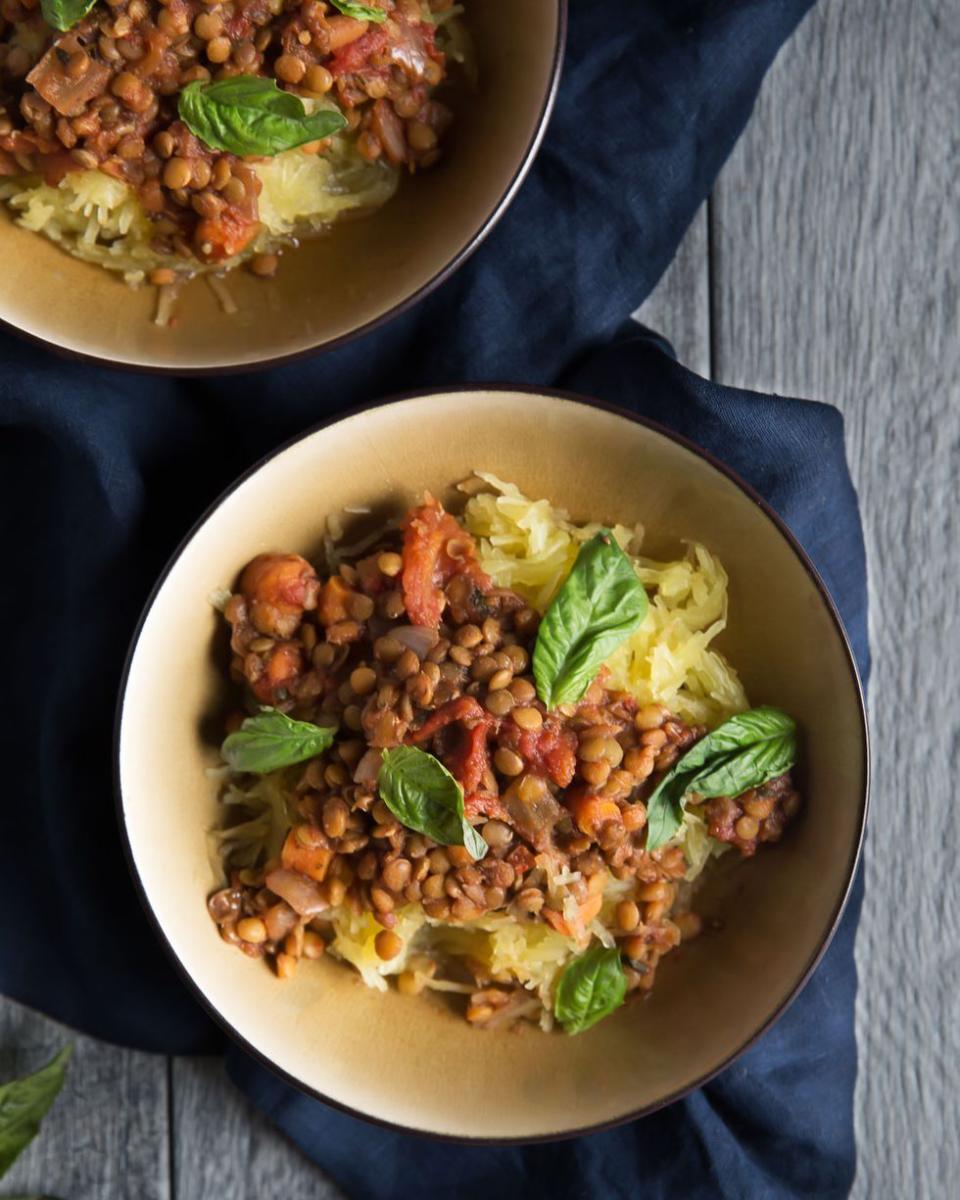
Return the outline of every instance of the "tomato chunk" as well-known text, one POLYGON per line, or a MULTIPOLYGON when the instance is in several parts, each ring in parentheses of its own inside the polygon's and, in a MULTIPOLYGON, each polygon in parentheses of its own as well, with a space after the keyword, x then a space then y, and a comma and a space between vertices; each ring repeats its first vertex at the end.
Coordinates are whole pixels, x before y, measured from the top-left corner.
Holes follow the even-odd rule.
POLYGON ((201 220, 197 226, 194 239, 204 259, 211 261, 218 261, 230 258, 244 250, 252 240, 259 227, 257 223, 228 208, 215 218, 201 220))
POLYGON ((529 768, 538 774, 546 775, 558 786, 567 787, 575 776, 577 737, 571 729, 559 727, 549 716, 539 730, 522 730, 511 722, 505 723, 500 741, 520 754, 529 768))
POLYGON ((495 722, 491 719, 481 719, 471 728, 463 728, 459 746, 450 756, 447 764, 448 768, 461 785, 466 793, 477 792, 481 787, 485 776, 490 766, 490 761, 487 746, 487 740, 491 727, 495 722))
POLYGON ((443 705, 432 714, 419 729, 410 733, 405 740, 410 744, 416 745, 427 741, 441 730, 454 722, 470 720, 482 721, 489 716, 474 697, 462 696, 443 705))
POLYGON ((319 582, 311 564, 299 555, 268 553, 255 557, 243 571, 240 582, 240 591, 248 601, 250 620, 259 632, 275 637, 290 637, 299 626, 304 612, 315 604, 319 582))
POLYGON ((475 541, 442 507, 428 492, 423 505, 412 510, 406 520, 404 534, 402 584, 404 603, 412 623, 432 628, 439 626, 444 604, 443 587, 456 576, 466 576, 477 589, 488 592, 492 587, 492 582, 482 570, 476 557, 475 541))

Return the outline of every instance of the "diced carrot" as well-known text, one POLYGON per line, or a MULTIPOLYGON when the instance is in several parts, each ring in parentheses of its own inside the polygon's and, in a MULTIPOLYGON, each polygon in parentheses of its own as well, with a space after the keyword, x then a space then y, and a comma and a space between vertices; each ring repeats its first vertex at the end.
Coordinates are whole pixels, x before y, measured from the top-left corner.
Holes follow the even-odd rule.
POLYGON ((541 911, 541 915, 546 922, 555 930, 564 936, 569 937, 573 937, 573 932, 570 926, 560 913, 555 910, 544 907, 541 911))
POLYGON ((598 915, 601 909, 603 901, 602 893, 589 895, 579 906, 576 919, 572 924, 568 921, 557 911, 547 908, 541 909, 541 915, 551 927, 564 936, 574 937, 583 932, 586 928, 598 915))
POLYGON ((288 689, 299 676, 303 666, 301 646, 298 642, 282 642, 276 644, 266 661, 264 672, 250 685, 257 698, 265 702, 272 702, 278 689, 288 689))
POLYGON ((352 594, 352 590, 341 576, 335 575, 324 583, 321 589, 318 604, 318 615, 321 623, 326 627, 349 619, 349 613, 345 603, 352 594))
POLYGON ((298 872, 318 882, 323 881, 335 852, 328 845, 322 831, 314 827, 310 827, 312 839, 322 844, 314 846, 304 846, 298 838, 295 830, 291 829, 287 836, 281 854, 281 861, 284 868, 298 872))
POLYGON ((578 924, 585 928, 588 925, 597 917, 601 909, 603 901, 602 893, 597 893, 589 895, 587 899, 580 904, 578 916, 578 924))
POLYGON ((594 838, 605 823, 622 819, 619 807, 615 802, 589 793, 581 792, 565 798, 565 803, 570 810, 578 827, 585 835, 594 838))

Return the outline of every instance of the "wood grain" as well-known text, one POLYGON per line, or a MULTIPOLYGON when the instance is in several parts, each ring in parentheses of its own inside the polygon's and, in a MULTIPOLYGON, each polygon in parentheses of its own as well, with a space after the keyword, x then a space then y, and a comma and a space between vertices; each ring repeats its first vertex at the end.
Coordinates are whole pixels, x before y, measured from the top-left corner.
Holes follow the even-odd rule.
POLYGON ((7 1000, 0 1000, 0 1079, 4 1080, 34 1071, 47 1062, 66 1042, 73 1042, 74 1051, 64 1088, 43 1124, 40 1135, 26 1149, 3 1180, 2 1194, 32 1193, 49 1194, 67 1200, 171 1200, 168 1148, 167 1059, 122 1049, 80 1035, 39 1014, 7 1000))
POLYGON ((710 298, 708 244, 708 206, 706 202, 697 213, 672 263, 653 292, 634 315, 637 320, 664 335, 672 344, 681 363, 705 377, 710 375, 710 298))
POLYGON ((960 644, 958 483, 960 472, 960 7, 955 0, 827 0, 814 10, 771 74, 752 123, 716 188, 712 226, 715 369, 723 382, 821 398, 837 404, 846 414, 849 458, 862 503, 870 565, 874 669, 870 698, 874 760, 873 806, 866 860, 867 899, 857 945, 860 988, 857 1015, 860 1068, 856 1104, 859 1163, 855 1197, 945 1196, 956 1193, 960 1162, 957 1067, 960 1062, 960 818, 955 796, 960 756, 960 644))
POLYGON ((174 1194, 177 1200, 340 1200, 342 1193, 294 1146, 285 1140, 238 1092, 226 1075, 221 1061, 207 1058, 177 1059, 174 1064, 174 1194))

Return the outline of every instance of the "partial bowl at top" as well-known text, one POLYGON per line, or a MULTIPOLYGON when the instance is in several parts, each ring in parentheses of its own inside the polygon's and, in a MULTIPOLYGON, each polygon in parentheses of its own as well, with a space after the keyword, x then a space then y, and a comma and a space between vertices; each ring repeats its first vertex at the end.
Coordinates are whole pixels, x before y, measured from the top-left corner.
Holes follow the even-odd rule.
POLYGON ((648 1112, 706 1081, 760 1035, 796 995, 830 940, 853 877, 865 822, 868 764, 865 719, 857 674, 839 617, 810 562, 772 512, 734 476, 692 446, 654 426, 573 397, 528 390, 466 390, 413 397, 361 411, 305 435, 259 464, 222 497, 192 531, 158 583, 132 647, 118 716, 117 771, 120 811, 133 869, 149 911, 186 978, 233 1036, 298 1087, 363 1116, 413 1130, 456 1138, 533 1139, 584 1132, 648 1112), (644 552, 659 560, 678 556, 688 538, 716 552, 729 574, 729 624, 717 643, 739 672, 752 704, 777 704, 796 718, 801 735, 799 783, 805 804, 781 842, 743 863, 727 855, 697 901, 714 931, 671 954, 652 993, 578 1036, 472 1028, 451 1007, 416 996, 367 990, 353 972, 326 956, 285 982, 220 939, 206 912, 206 897, 222 883, 203 834, 216 821, 217 785, 204 771, 219 761, 209 717, 224 710, 226 651, 209 595, 232 584, 252 554, 282 549, 320 558, 325 515, 370 510, 368 522, 399 515, 428 489, 457 513, 464 501, 453 486, 476 469, 489 471, 568 510, 573 520, 644 525, 644 552))
POLYGON ((119 366, 174 372, 196 372, 251 368, 331 347, 393 316, 437 285, 474 250, 509 205, 531 163, 546 127, 559 78, 566 26, 566 0, 515 0, 506 21, 500 4, 468 3, 465 20, 475 49, 478 83, 475 93, 451 99, 455 120, 444 139, 444 157, 436 167, 403 179, 396 195, 370 217, 346 222, 284 254, 277 277, 264 281, 241 269, 229 275, 229 293, 238 311, 227 316, 216 293, 199 278, 184 288, 176 303, 176 320, 167 328, 154 324, 157 296, 154 286, 128 287, 118 274, 73 258, 46 238, 15 225, 6 204, 0 203, 0 255, 4 263, 0 303, 0 321, 55 348, 119 366))

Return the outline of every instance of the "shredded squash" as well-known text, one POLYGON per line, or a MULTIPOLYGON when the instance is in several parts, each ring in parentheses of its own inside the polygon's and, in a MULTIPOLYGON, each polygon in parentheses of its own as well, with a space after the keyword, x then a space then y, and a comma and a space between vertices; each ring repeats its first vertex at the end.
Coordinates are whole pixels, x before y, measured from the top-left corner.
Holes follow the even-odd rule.
MULTIPOLYGON (((155 231, 130 186, 98 170, 69 172, 55 187, 33 176, 0 181, 0 201, 6 201, 22 227, 48 237, 74 256, 122 274, 129 284, 139 284, 152 269, 165 266, 183 269, 184 261, 180 256, 160 254, 153 246, 155 231)), ((191 273, 226 271, 251 255, 279 249, 295 235, 318 232, 351 211, 378 209, 392 197, 398 185, 399 171, 381 162, 367 163, 357 152, 352 138, 336 137, 327 155, 310 155, 297 148, 255 163, 263 187, 258 206, 262 229, 241 256, 209 264, 190 261, 191 273)))
MULTIPOLYGON (((684 558, 664 564, 641 556, 643 529, 614 525, 611 532, 634 563, 638 576, 650 595, 650 608, 643 624, 608 661, 610 686, 632 693, 642 703, 661 702, 688 722, 714 725, 747 707, 746 694, 734 670, 710 644, 727 624, 727 576, 718 560, 702 544, 690 543, 684 558)), ((471 497, 467 504, 463 522, 479 540, 481 564, 500 586, 515 589, 536 609, 544 611, 573 565, 581 544, 598 532, 599 524, 577 525, 547 500, 530 500, 514 485, 485 472, 477 475, 494 490, 471 497)))

